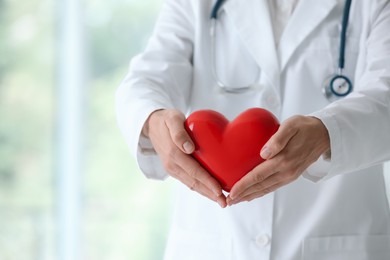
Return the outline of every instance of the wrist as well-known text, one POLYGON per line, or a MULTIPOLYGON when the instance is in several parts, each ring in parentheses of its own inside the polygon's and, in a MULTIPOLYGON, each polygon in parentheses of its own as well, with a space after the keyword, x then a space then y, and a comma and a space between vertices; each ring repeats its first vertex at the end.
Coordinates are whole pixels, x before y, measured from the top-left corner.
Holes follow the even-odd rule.
POLYGON ((149 136, 149 117, 144 124, 143 129, 142 127, 141 135, 143 135, 143 136, 148 138, 149 136))
POLYGON ((159 112, 160 112, 164 110, 165 109, 158 109, 160 110, 156 110, 151 113, 145 122, 141 132, 142 135, 148 138, 149 138, 149 133, 150 125, 151 123, 149 122, 153 121, 154 117, 160 113, 156 113, 159 112))
POLYGON ((329 134, 328 130, 324 124, 321 119, 317 118, 318 117, 308 116, 311 118, 315 120, 317 127, 318 125, 318 130, 320 134, 321 145, 322 149, 322 154, 326 159, 330 159, 331 155, 330 137, 329 134))

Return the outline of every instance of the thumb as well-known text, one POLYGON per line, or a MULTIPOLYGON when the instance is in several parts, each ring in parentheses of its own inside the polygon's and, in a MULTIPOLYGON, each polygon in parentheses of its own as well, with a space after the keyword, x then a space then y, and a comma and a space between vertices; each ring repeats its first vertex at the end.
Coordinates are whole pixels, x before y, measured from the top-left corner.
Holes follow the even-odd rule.
POLYGON ((193 142, 184 127, 185 116, 181 113, 175 111, 170 115, 166 121, 166 125, 169 130, 170 134, 172 140, 178 148, 182 151, 187 154, 191 154, 194 151, 195 147, 193 142))
POLYGON ((260 155, 263 159, 267 160, 272 158, 281 152, 286 146, 292 137, 296 134, 297 130, 293 127, 287 122, 286 123, 281 125, 278 130, 268 141, 263 147, 260 153, 260 155))

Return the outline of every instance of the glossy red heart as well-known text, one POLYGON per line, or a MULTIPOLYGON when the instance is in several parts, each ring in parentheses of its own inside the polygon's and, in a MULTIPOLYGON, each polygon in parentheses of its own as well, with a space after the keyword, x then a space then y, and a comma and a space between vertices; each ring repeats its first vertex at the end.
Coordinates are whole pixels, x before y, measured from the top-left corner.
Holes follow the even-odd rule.
POLYGON ((265 160, 260 157, 260 152, 263 146, 278 129, 279 123, 275 116, 270 112, 264 109, 258 108, 252 108, 242 113, 234 120, 230 122, 221 114, 215 111, 209 110, 201 110, 193 113, 185 120, 185 127, 195 144, 196 148, 193 155, 200 164, 213 176, 221 183, 223 189, 229 192, 234 184, 255 167, 265 160))

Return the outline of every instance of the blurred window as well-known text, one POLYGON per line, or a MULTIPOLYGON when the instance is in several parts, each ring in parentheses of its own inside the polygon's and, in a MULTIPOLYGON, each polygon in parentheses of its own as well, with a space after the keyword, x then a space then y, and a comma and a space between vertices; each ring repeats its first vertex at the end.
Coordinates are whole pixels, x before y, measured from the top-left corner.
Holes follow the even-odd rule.
MULTIPOLYGON (((80 27, 84 27, 85 68, 82 104, 80 131, 83 138, 80 142, 81 172, 77 182, 81 183, 81 190, 67 188, 66 192, 74 194, 81 206, 79 219, 72 224, 80 223, 78 234, 80 259, 103 260, 135 259, 139 260, 161 259, 165 245, 170 209, 170 183, 147 181, 138 170, 117 127, 114 108, 114 93, 121 80, 125 76, 130 58, 143 49, 152 29, 162 0, 150 0, 140 1, 130 0, 100 1, 85 0, 81 2, 82 10, 80 27)), ((32 0, 27 2, 0 0, 0 237, 0 260, 42 260, 65 259, 63 253, 59 250, 61 238, 61 223, 58 213, 62 201, 57 194, 60 187, 58 150, 60 145, 58 125, 65 120, 59 112, 58 103, 62 102, 57 82, 59 69, 65 62, 60 53, 64 31, 60 31, 58 5, 59 1, 43 0, 32 0)))

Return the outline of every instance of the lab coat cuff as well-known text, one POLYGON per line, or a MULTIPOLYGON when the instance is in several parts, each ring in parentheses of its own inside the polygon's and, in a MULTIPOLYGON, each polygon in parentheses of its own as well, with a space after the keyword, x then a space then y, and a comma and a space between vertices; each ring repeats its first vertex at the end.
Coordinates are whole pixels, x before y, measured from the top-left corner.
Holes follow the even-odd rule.
POLYGON ((167 173, 162 168, 161 163, 149 139, 142 135, 142 130, 145 123, 151 113, 157 110, 171 108, 170 103, 155 99, 153 100, 135 100, 127 97, 125 92, 117 94, 117 111, 118 123, 131 153, 136 159, 138 166, 147 178, 163 180, 167 177, 167 173))
POLYGON ((309 166, 306 170, 302 175, 305 179, 309 180, 316 183, 326 179, 330 177, 329 173, 331 166, 331 162, 328 160, 323 156, 321 156, 316 162, 309 166))
MULTIPOLYGON (((142 127, 139 139, 137 153, 136 157, 138 166, 144 174, 148 179, 165 180, 168 176, 168 175, 163 168, 158 155, 155 150, 149 138, 142 134, 142 127)), ((144 120, 146 121, 148 117, 144 120)), ((153 112, 157 110, 151 111, 153 112)))
POLYGON ((137 153, 137 162, 138 166, 145 176, 146 178, 151 179, 160 180, 164 180, 169 176, 168 174, 163 167, 159 157, 156 153, 151 154, 145 153, 141 153, 143 152, 139 149, 137 153))
POLYGON ((303 175, 307 179, 316 182, 328 179, 334 176, 336 171, 337 161, 335 157, 341 150, 341 134, 339 126, 333 115, 329 112, 325 110, 321 110, 308 115, 316 118, 322 121, 328 132, 330 140, 330 150, 324 154, 314 163, 310 166, 308 168, 303 175))

